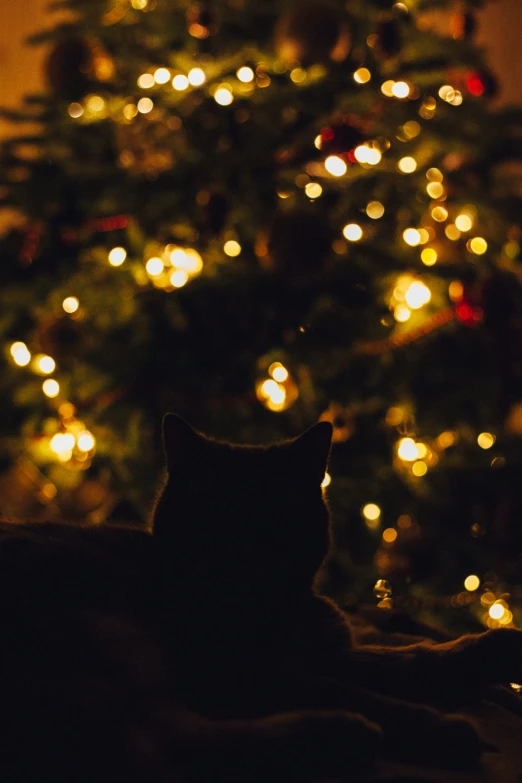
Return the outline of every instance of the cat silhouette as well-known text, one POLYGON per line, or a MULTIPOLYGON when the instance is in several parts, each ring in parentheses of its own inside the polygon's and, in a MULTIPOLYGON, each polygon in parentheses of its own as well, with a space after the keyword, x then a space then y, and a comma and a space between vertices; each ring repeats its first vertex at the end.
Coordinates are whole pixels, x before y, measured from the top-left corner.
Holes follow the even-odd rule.
POLYGON ((355 773, 382 757, 451 768, 474 766, 481 754, 482 743, 470 721, 447 711, 480 695, 490 684, 521 680, 522 635, 514 629, 486 632, 443 643, 423 642, 403 647, 355 646, 348 617, 330 600, 314 589, 314 578, 330 549, 329 516, 322 485, 331 446, 331 424, 321 422, 296 439, 268 446, 231 445, 204 437, 176 415, 168 414, 163 425, 168 470, 147 530, 118 526, 88 526, 2 521, 0 525, 0 770, 7 781, 102 781, 113 782, 311 780, 355 773))

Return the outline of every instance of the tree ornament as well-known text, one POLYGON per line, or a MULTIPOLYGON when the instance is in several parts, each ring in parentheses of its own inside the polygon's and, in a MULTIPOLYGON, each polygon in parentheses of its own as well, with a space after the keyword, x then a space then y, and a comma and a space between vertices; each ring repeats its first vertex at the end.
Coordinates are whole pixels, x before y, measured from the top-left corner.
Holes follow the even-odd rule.
POLYGON ((483 292, 480 286, 467 287, 461 286, 457 293, 452 297, 455 303, 455 312, 458 320, 469 327, 475 327, 479 325, 483 319, 484 315, 483 306, 483 292))
POLYGON ((114 62, 104 48, 95 40, 76 37, 70 37, 58 41, 52 50, 45 64, 45 70, 46 78, 55 97, 60 100, 69 101, 77 101, 102 82, 108 82, 114 74, 114 62))
POLYGON ((337 155, 349 152, 362 143, 364 139, 364 135, 357 125, 353 124, 354 120, 350 115, 346 115, 341 121, 321 129, 321 151, 329 155, 337 155))
POLYGON ((391 18, 379 22, 375 31, 377 37, 374 47, 375 54, 382 59, 387 59, 396 56, 400 51, 402 46, 402 42, 400 26, 395 19, 391 18))
POLYGON ((331 247, 330 228, 324 215, 316 210, 303 208, 281 213, 276 216, 269 232, 268 245, 268 250, 271 267, 278 273, 298 278, 312 276, 317 273, 323 268, 331 247))
POLYGON ((346 59, 351 48, 351 35, 346 14, 338 7, 328 2, 308 1, 291 8, 280 20, 275 31, 275 49, 281 59, 291 62, 297 61, 307 65, 316 63, 341 62, 346 59))

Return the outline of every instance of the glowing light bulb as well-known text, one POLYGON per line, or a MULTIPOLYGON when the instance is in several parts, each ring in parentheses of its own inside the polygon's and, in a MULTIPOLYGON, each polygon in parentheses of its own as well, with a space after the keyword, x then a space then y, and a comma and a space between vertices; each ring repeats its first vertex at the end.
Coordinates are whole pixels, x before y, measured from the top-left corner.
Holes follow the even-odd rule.
POLYGON ((173 88, 177 91, 184 91, 188 88, 190 84, 189 80, 186 76, 182 74, 178 74, 173 78, 172 83, 173 88))
POLYGON ((432 248, 424 248, 421 253, 421 262, 427 266, 432 266, 436 263, 438 259, 438 255, 436 251, 432 248))
POLYGON ((418 449, 417 445, 413 439, 408 437, 405 437, 400 440, 398 444, 397 452, 399 457, 404 461, 409 462, 415 462, 418 458, 418 449))
POLYGON ((366 208, 366 212, 369 217, 374 220, 379 219, 383 216, 385 212, 385 208, 380 202, 376 201, 371 201, 373 202, 369 202, 366 208))
POLYGON ((230 240, 225 243, 224 247, 224 251, 227 256, 232 257, 236 257, 240 255, 242 250, 241 246, 236 240, 230 240))
POLYGON ((405 299, 408 306, 412 309, 419 309, 429 302, 431 298, 431 291, 425 284, 420 281, 414 281, 409 287, 405 294, 405 299))
POLYGON ((143 113, 141 114, 146 114, 151 112, 154 106, 153 101, 147 97, 143 97, 138 101, 137 106, 138 112, 143 113))
POLYGON ((449 214, 447 210, 441 206, 435 206, 431 211, 431 215, 434 220, 438 222, 443 222, 447 219, 449 214))
POLYGON ((92 434, 89 431, 85 430, 79 433, 76 437, 76 444, 79 450, 83 452, 88 452, 94 449, 95 445, 95 440, 92 434))
POLYGON ((206 81, 206 76, 203 70, 199 67, 195 67, 189 71, 188 76, 188 80, 191 86, 198 87, 203 85, 206 81))
POLYGON ((399 160, 397 165, 400 171, 406 174, 413 173, 417 168, 417 164, 416 160, 412 157, 407 156, 399 160))
POLYGON ((446 101, 450 103, 455 99, 455 91, 453 87, 449 85, 443 85, 439 90, 439 97, 446 101))
POLYGON ((489 610, 489 614, 492 619, 500 620, 503 616, 506 610, 504 606, 500 602, 495 602, 490 606, 489 610))
POLYGON ((383 539, 386 543, 393 543, 397 538, 398 533, 397 532, 394 528, 388 528, 383 531, 382 537, 383 539))
POLYGON ((340 177, 347 173, 347 165, 343 159, 337 156, 330 156, 326 158, 324 166, 325 165, 326 170, 333 176, 340 177))
POLYGON ((428 469, 426 463, 421 460, 415 462, 412 466, 412 473, 417 477, 421 477, 426 475, 428 469))
POLYGON ((109 252, 108 256, 108 260, 111 265, 115 267, 121 266, 124 262, 127 257, 127 251, 122 247, 115 247, 109 252))
POLYGON ((443 180, 443 174, 438 168, 432 167, 426 173, 427 179, 431 182, 437 182, 441 183, 443 180))
POLYGON ((60 391, 60 387, 58 382, 53 379, 48 379, 43 382, 42 387, 44 393, 48 398, 53 398, 57 397, 60 391))
POLYGON ((460 232, 466 232, 470 231, 473 226, 473 221, 469 215, 464 214, 460 214, 455 220, 455 224, 460 232))
POLYGON ((68 114, 74 119, 81 117, 84 113, 84 108, 80 103, 74 102, 69 105, 68 110, 68 114))
POLYGON ((394 97, 393 89, 396 83, 392 80, 386 80, 381 86, 381 90, 383 94, 387 97, 394 97))
POLYGON ((62 303, 62 307, 66 313, 71 314, 75 313, 79 308, 79 300, 75 297, 71 296, 65 298, 62 303))
POLYGON ((138 109, 135 104, 129 103, 124 106, 123 111, 124 118, 130 121, 138 114, 138 109))
POLYGON ((414 247, 418 246, 421 242, 421 236, 420 232, 416 229, 412 228, 407 228, 403 233, 403 239, 409 246, 414 247))
POLYGON ((158 276, 162 274, 164 270, 164 266, 163 262, 160 258, 156 257, 152 257, 147 261, 146 266, 146 270, 148 274, 152 277, 158 276))
POLYGON ((411 310, 405 305, 401 304, 394 308, 394 319, 400 323, 405 323, 410 319, 411 315, 411 310))
POLYGON ((35 359, 36 366, 38 371, 44 374, 51 374, 56 369, 56 364, 53 358, 47 355, 38 355, 35 359))
POLYGON ((268 371, 272 378, 276 381, 280 383, 284 383, 288 379, 289 375, 288 370, 279 362, 274 362, 270 366, 268 371))
POLYGON ((392 87, 390 88, 393 96, 397 98, 402 99, 406 98, 410 93, 410 88, 408 84, 404 81, 400 81, 394 83, 392 87))
POLYGON ((169 69, 164 67, 161 67, 156 70, 154 74, 154 81, 159 85, 165 84, 169 81, 171 77, 171 73, 169 69))
POLYGON ((479 588, 480 584, 480 579, 475 575, 469 575, 464 581, 464 586, 466 590, 471 592, 475 591, 479 588))
POLYGON ((363 232, 362 227, 355 223, 346 225, 343 229, 343 235, 348 241, 355 242, 359 241, 363 236, 363 232))
POLYGON ((377 165, 382 158, 382 154, 380 150, 367 144, 363 144, 358 146, 354 151, 354 156, 360 164, 377 165))
POLYGON ((307 74, 305 70, 301 68, 294 68, 290 73, 290 79, 296 84, 301 84, 307 80, 307 74))
POLYGON ((321 484, 321 486, 323 489, 328 487, 331 483, 332 479, 329 473, 325 473, 324 479, 323 480, 321 484))
POLYGON ((488 243, 484 238, 480 237, 474 237, 473 239, 469 240, 466 246, 469 251, 477 255, 482 255, 486 253, 488 248, 488 243))
POLYGON ((305 192, 308 197, 312 199, 315 199, 321 196, 323 189, 319 183, 311 182, 305 186, 305 192))
POLYGON ((75 437, 70 433, 56 433, 51 439, 49 445, 52 451, 58 455, 64 454, 72 451, 75 444, 75 437))
POLYGON ((244 83, 249 83, 253 81, 255 77, 255 74, 251 67, 246 66, 242 66, 244 67, 239 68, 236 74, 239 80, 244 83))
POLYGON ((357 84, 363 84, 369 82, 371 78, 371 73, 366 67, 361 67, 354 72, 353 77, 357 84))
POLYGON ((176 288, 180 288, 184 286, 189 281, 189 276, 186 270, 178 269, 173 271, 169 278, 172 285, 176 288))
POLYGON ((495 436, 493 434, 486 432, 482 432, 477 438, 477 443, 482 449, 487 450, 491 448, 495 444, 496 440, 495 436))
POLYGON ((10 352, 13 359, 16 364, 21 367, 26 366, 30 363, 31 359, 31 354, 27 347, 25 343, 21 342, 14 342, 10 347, 10 352))
POLYGON ((231 91, 228 87, 222 85, 219 87, 214 96, 215 101, 222 106, 228 106, 233 103, 234 97, 231 91))
POLYGON ((106 106, 106 102, 101 96, 93 95, 87 99, 86 104, 87 108, 91 111, 95 113, 99 113, 103 111, 106 106))
POLYGON ((381 515, 381 510, 379 506, 373 503, 369 503, 364 506, 362 510, 362 513, 365 518, 373 521, 379 519, 381 515))
POLYGON ((428 195, 433 199, 439 199, 445 194, 445 190, 443 184, 439 182, 429 182, 426 188, 428 195))
POLYGON ((144 73, 139 76, 137 82, 138 86, 142 89, 149 89, 153 87, 155 83, 155 79, 153 75, 149 73, 144 73))
POLYGON ((457 226, 452 224, 448 224, 445 228, 445 236, 452 241, 457 241, 461 237, 461 233, 457 226))

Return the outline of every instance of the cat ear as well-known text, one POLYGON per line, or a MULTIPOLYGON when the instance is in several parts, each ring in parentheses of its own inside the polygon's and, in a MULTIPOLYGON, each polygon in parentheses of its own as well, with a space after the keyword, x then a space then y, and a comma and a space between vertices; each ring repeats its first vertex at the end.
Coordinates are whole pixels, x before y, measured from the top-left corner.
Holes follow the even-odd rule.
POLYGON ((192 453, 197 449, 201 441, 201 436, 188 424, 179 416, 175 414, 166 414, 163 420, 162 428, 163 430, 163 441, 169 469, 180 465, 192 453))
POLYGON ((291 444, 291 449, 294 455, 298 457, 300 466, 308 466, 313 470, 314 474, 318 481, 322 482, 326 471, 331 447, 333 428, 331 422, 319 422, 308 430, 291 444))

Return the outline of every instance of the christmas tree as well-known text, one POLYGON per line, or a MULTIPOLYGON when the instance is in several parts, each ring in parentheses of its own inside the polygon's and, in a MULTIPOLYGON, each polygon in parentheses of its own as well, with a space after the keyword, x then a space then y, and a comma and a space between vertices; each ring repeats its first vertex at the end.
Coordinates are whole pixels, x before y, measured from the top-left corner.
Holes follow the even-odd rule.
POLYGON ((61 0, 53 6, 71 11, 72 17, 33 38, 49 46, 46 94, 29 96, 18 112, 4 112, 21 130, 2 146, 1 200, 18 218, 1 241, 0 337, 6 362, 2 373, 0 512, 17 516, 137 522, 145 519, 162 466, 160 426, 163 413, 174 410, 209 435, 242 442, 268 442, 296 434, 319 419, 333 421, 334 439, 329 481, 336 550, 324 580, 332 595, 367 597, 379 577, 378 597, 389 603, 389 581, 405 605, 427 611, 467 607, 489 625, 510 625, 520 603, 522 375, 520 180, 522 113, 491 108, 496 83, 473 40, 474 14, 481 3, 373 0, 286 2, 282 0, 102 0, 61 0), (448 14, 446 35, 433 30, 433 8, 448 14))

